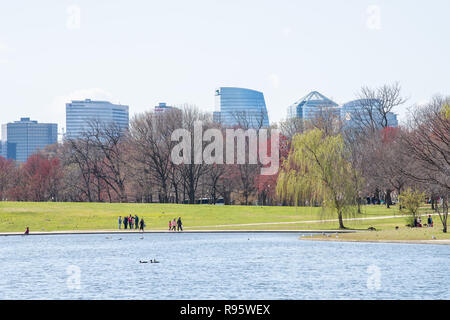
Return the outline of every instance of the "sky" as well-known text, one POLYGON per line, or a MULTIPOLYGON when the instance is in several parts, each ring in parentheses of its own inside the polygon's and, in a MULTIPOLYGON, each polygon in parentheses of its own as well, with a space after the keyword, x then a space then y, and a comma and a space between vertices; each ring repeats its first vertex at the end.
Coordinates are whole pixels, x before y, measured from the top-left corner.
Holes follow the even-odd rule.
POLYGON ((448 21, 450 0, 415 1, 409 0, 307 0, 267 0, 186 1, 58 0, 22 1, 0 1, 0 124, 15 121, 22 117, 29 117, 40 122, 57 122, 60 129, 65 127, 65 103, 75 99, 101 99, 130 106, 130 116, 151 109, 161 101, 171 105, 192 104, 205 111, 214 111, 214 90, 222 86, 234 86, 255 89, 264 93, 270 121, 277 122, 287 117, 287 107, 311 91, 316 90, 340 104, 354 99, 362 86, 376 87, 398 81, 408 102, 395 110, 403 121, 410 106, 426 102, 435 94, 450 95, 450 25, 448 21))

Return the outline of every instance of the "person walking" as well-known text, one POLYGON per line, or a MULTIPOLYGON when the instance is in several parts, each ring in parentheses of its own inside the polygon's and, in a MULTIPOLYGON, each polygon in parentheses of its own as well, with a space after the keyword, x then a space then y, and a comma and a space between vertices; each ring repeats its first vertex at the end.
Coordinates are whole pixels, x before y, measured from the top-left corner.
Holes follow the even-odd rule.
POLYGON ((144 232, 145 222, 144 224, 144 220, 142 217, 140 220, 140 231, 144 232))
POLYGON ((118 220, 119 230, 121 229, 122 221, 122 219, 120 215, 118 220))
POLYGON ((177 231, 183 231, 181 217, 179 217, 177 221, 177 231))
POLYGON ((128 224, 128 217, 124 217, 124 221, 123 219, 124 224, 124 228, 126 231, 128 224))
POLYGON ((176 220, 174 217, 172 224, 172 230, 175 231, 176 231, 176 220))
POLYGON ((139 218, 136 213, 134 221, 135 223, 135 229, 138 229, 139 227, 139 218))
POLYGON ((169 233, 172 229, 172 222, 173 221, 169 220, 169 233))

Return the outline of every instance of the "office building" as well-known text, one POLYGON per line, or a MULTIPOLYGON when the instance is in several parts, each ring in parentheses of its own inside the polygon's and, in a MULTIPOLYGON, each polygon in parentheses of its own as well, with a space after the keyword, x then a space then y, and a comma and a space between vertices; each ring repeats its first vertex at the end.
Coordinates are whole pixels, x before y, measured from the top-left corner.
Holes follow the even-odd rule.
POLYGON ((312 120, 316 118, 321 116, 325 112, 330 112, 337 117, 341 116, 338 104, 316 91, 313 91, 308 94, 288 107, 288 118, 299 118, 305 120, 312 120))
MULTIPOLYGON (((376 105, 379 100, 373 99, 358 99, 346 103, 342 106, 340 110, 341 114, 341 118, 345 127, 356 128, 371 125, 372 121, 374 126, 381 128, 383 119, 381 114, 376 110, 376 105), (373 109, 373 112, 369 112, 370 109, 373 109)), ((398 127, 398 122, 397 115, 392 112, 388 112, 386 116, 387 120, 387 127, 398 127)))
POLYGON ((21 118, 20 121, 16 121, 12 123, 4 124, 2 127, 2 154, 7 156, 6 158, 15 160, 21 162, 25 162, 29 156, 36 152, 45 148, 46 146, 57 143, 57 124, 47 123, 39 123, 28 118, 21 118))
POLYGON ((154 112, 157 113, 165 112, 166 111, 171 110, 175 107, 169 106, 164 102, 160 102, 157 107, 156 105, 154 108, 154 112))
POLYGON ((107 101, 96 101, 88 99, 83 100, 76 100, 66 104, 66 134, 65 138, 70 139, 76 139, 81 137, 83 133, 89 129, 89 121, 98 121, 105 125, 115 125, 124 130, 129 129, 129 107, 125 105, 119 105, 113 104, 107 101))
POLYGON ((7 151, 6 146, 6 142, 3 142, 1 139, 0 142, 0 157, 7 158, 6 149, 7 151))
POLYGON ((213 114, 213 120, 220 123, 225 126, 242 126, 248 128, 254 128, 269 127, 269 120, 267 110, 263 93, 258 91, 249 89, 232 87, 222 87, 216 90, 216 110, 213 114))

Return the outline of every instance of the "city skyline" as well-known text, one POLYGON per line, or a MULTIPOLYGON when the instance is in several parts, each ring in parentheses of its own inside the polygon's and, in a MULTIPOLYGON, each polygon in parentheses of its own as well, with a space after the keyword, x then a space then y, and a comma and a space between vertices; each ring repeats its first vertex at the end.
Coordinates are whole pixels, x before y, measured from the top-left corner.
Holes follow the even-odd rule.
POLYGON ((203 110, 213 112, 215 99, 210 93, 219 86, 231 86, 255 89, 264 93, 270 121, 275 122, 287 117, 286 108, 301 95, 314 90, 326 93, 328 97, 339 104, 354 100, 360 87, 365 85, 374 87, 399 81, 409 102, 395 110, 402 121, 409 106, 429 100, 436 94, 447 95, 449 66, 445 59, 450 53, 450 44, 445 40, 447 35, 446 14, 450 8, 448 1, 436 1, 431 4, 421 2, 353 1, 344 5, 330 1, 283 1, 275 3, 260 1, 214 3, 195 1, 188 4, 177 1, 165 3, 136 3, 129 7, 120 2, 62 1, 56 4, 45 1, 41 3, 28 3, 25 10, 18 4, 5 2, 0 5, 0 30, 8 30, 0 33, 0 84, 3 89, 1 124, 26 116, 65 127, 65 102, 83 99, 103 100, 130 105, 130 116, 150 109, 162 100, 171 105, 194 104, 203 110))
MULTIPOLYGON (((63 137, 70 138, 79 137, 82 132, 87 128, 86 124, 89 119, 94 120, 110 120, 122 127, 128 128, 131 118, 129 114, 129 105, 114 104, 109 101, 93 100, 89 98, 84 99, 72 100, 66 103, 65 121, 62 127, 58 124, 59 128, 58 133, 58 141, 61 141, 63 137), (126 114, 126 125, 122 118, 126 114), (121 110, 114 110, 120 107, 121 110)), ((232 87, 221 87, 215 91, 216 101, 214 111, 209 111, 215 120, 229 126, 236 121, 235 117, 249 117, 254 120, 248 119, 251 122, 261 120, 259 114, 253 119, 254 116, 252 107, 248 109, 249 113, 235 114, 231 114, 230 110, 226 111, 221 111, 221 103, 216 100, 222 94, 218 93, 223 89, 237 91, 234 95, 244 95, 248 93, 253 93, 261 96, 263 109, 266 110, 264 93, 252 89, 232 87), (220 117, 221 113, 228 115, 220 117)), ((322 107, 328 104, 336 111, 337 116, 344 120, 346 112, 342 113, 349 105, 357 103, 357 99, 338 104, 324 96, 320 92, 312 91, 299 100, 287 107, 286 119, 295 117, 304 118, 302 115, 295 115, 299 104, 302 105, 314 97, 321 100, 312 100, 313 105, 307 107, 307 114, 314 112, 315 107, 322 107)), ((167 109, 173 108, 173 106, 168 106, 166 102, 160 102, 155 107, 143 111, 161 112, 167 109)), ((389 112, 389 116, 394 126, 398 126, 397 112, 389 112)), ((270 122, 266 112, 265 114, 263 127, 276 122, 270 122)), ((6 142, 5 134, 3 132, 0 138, 6 142)), ((311 114, 304 119, 310 119, 311 114)), ((246 103, 244 99, 241 103, 246 103)))

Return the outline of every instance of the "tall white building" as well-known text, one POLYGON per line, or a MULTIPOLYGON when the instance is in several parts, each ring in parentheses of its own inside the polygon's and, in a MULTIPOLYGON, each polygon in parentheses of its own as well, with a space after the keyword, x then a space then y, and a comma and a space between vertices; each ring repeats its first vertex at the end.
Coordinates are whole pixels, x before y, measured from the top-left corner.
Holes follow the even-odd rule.
POLYGON ((99 121, 104 124, 107 125, 113 124, 125 130, 129 128, 129 106, 125 105, 119 105, 113 104, 107 101, 96 101, 88 99, 83 100, 76 100, 66 104, 66 139, 78 139, 89 127, 89 121, 99 121))

